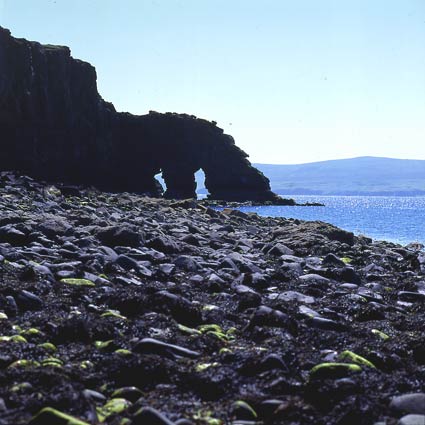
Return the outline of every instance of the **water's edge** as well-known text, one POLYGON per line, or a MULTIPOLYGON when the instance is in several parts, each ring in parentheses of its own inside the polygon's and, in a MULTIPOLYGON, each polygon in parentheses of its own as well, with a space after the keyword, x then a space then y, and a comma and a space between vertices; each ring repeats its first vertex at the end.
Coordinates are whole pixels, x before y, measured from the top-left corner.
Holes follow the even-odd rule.
POLYGON ((425 197, 375 196, 318 196, 314 195, 296 196, 290 196, 298 203, 314 202, 323 203, 325 207, 269 206, 239 207, 242 212, 255 212, 262 216, 295 218, 305 220, 319 220, 333 224, 339 227, 353 232, 357 235, 361 234, 377 240, 384 240, 405 245, 412 242, 419 242, 425 244, 425 197))

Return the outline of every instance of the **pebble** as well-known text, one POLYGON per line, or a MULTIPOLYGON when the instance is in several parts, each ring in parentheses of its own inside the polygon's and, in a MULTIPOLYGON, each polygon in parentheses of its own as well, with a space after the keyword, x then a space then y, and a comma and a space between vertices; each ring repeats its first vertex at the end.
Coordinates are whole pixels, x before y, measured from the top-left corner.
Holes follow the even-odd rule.
POLYGON ((200 353, 190 350, 180 346, 165 343, 161 341, 151 338, 144 338, 134 346, 133 351, 140 353, 147 354, 157 354, 161 356, 165 356, 174 358, 185 357, 192 358, 196 358, 200 356, 200 353))
POLYGON ((411 414, 403 416, 400 420, 399 419, 398 425, 425 425, 425 415, 411 414))
POLYGON ((391 401, 390 406, 393 409, 398 412, 408 414, 412 414, 425 415, 425 393, 410 393, 394 397, 391 401))
POLYGON ((29 291, 25 290, 21 290, 16 293, 14 298, 20 310, 25 311, 30 310, 34 311, 42 309, 44 304, 41 298, 29 291))
POLYGON ((133 416, 131 424, 134 425, 174 425, 174 422, 170 421, 166 416, 157 410, 153 408, 149 407, 144 407, 137 411, 133 416))
POLYGON ((312 318, 309 322, 310 326, 314 328, 325 330, 340 332, 347 331, 349 328, 345 325, 336 321, 317 316, 312 318))

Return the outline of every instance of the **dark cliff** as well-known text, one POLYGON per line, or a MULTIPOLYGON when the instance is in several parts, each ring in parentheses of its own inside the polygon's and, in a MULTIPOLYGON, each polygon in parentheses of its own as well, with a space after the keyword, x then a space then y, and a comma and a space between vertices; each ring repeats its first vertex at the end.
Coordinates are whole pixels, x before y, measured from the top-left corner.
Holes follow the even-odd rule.
POLYGON ((139 116, 116 112, 113 105, 103 100, 97 90, 95 68, 88 63, 72 58, 68 47, 45 45, 12 37, 9 31, 0 27, 0 170, 18 170, 38 178, 69 183, 91 184, 105 190, 116 191, 129 191, 160 196, 162 190, 154 175, 162 171, 167 186, 166 197, 175 198, 195 197, 196 184, 193 173, 202 168, 206 176, 205 184, 213 199, 233 200, 278 201, 278 197, 271 192, 268 179, 250 164, 245 153, 236 146, 233 139, 213 123, 190 115, 169 113, 163 114, 152 112, 147 115, 139 116))

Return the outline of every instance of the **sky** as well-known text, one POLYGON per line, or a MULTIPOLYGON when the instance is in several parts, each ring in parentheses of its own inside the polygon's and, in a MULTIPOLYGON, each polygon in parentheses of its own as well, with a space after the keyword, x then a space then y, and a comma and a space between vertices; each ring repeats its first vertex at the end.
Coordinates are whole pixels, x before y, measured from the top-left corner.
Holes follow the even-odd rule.
POLYGON ((398 158, 425 159, 425 0, 0 0, 0 25, 11 30, 14 36, 46 43, 70 46, 73 56, 90 62, 97 70, 99 91, 105 100, 113 102, 117 110, 143 115, 150 110, 189 113, 218 123, 250 157, 251 162, 290 164, 360 156, 381 156, 398 158))

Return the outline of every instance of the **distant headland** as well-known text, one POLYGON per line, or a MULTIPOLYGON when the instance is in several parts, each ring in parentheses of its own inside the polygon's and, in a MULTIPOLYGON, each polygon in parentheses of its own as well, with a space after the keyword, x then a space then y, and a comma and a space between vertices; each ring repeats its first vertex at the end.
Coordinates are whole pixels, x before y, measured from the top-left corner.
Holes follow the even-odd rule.
MULTIPOLYGON (((398 159, 379 157, 365 156, 355 158, 325 161, 301 164, 286 165, 266 164, 254 163, 253 165, 269 178, 271 187, 275 193, 283 195, 323 195, 372 196, 425 196, 425 160, 398 159)), ((200 193, 204 192, 202 184, 202 175, 197 175, 198 185, 200 193)))

